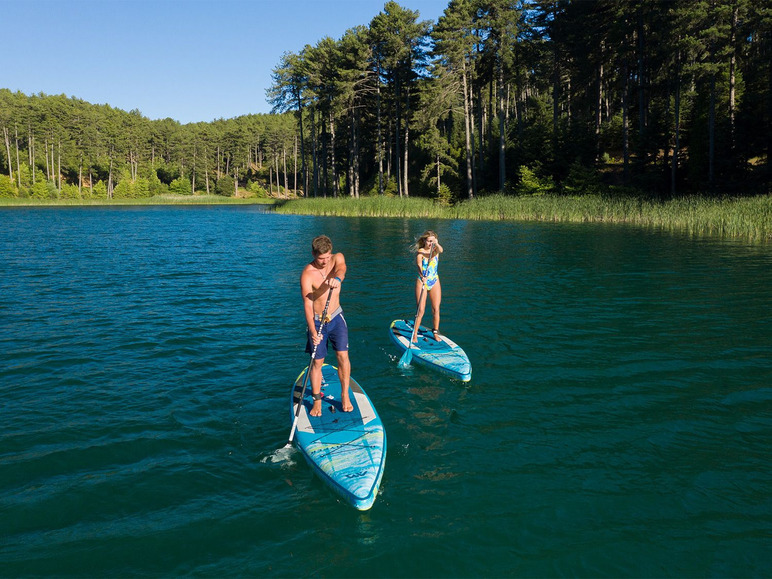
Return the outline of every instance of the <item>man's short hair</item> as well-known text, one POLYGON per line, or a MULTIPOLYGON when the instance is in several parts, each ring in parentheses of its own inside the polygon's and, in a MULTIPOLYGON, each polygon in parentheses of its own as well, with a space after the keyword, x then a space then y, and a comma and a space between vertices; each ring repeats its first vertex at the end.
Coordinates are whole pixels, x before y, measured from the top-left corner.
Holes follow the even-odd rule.
POLYGON ((332 251, 332 243, 329 237, 325 235, 321 235, 314 238, 312 242, 312 252, 314 256, 322 255, 332 251))

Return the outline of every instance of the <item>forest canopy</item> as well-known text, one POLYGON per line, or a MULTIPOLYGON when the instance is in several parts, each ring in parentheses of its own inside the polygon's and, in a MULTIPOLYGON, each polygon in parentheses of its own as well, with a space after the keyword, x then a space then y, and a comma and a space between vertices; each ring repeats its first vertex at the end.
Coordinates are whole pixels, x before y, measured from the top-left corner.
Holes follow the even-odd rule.
POLYGON ((421 20, 418 12, 391 1, 368 23, 349 30, 339 40, 327 37, 297 53, 285 53, 270 74, 273 82, 266 96, 274 112, 183 125, 171 119, 149 120, 136 109, 128 112, 62 95, 27 95, 0 88, 0 197, 122 199, 167 193, 275 196, 333 196, 388 195, 433 197, 447 203, 493 193, 520 195, 595 193, 641 194, 656 198, 770 193, 772 122, 772 5, 752 0, 451 0, 438 22, 421 20))

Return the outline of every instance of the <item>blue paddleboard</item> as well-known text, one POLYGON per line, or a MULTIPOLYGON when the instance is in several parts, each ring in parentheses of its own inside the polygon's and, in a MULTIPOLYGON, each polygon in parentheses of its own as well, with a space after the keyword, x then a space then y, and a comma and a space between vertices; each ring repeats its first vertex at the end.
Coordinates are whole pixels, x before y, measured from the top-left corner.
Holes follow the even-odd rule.
POLYGON ((304 398, 300 400, 306 368, 297 376, 290 400, 290 418, 293 422, 300 401, 301 405, 295 439, 297 447, 317 475, 343 499, 358 510, 369 510, 376 499, 385 465, 386 451, 386 436, 383 424, 369 398, 359 384, 352 377, 350 381, 349 396, 354 408, 353 412, 343 412, 341 401, 341 386, 336 367, 326 364, 322 368, 322 415, 318 417, 309 416, 313 404, 312 391, 309 378, 304 398))
MULTIPOLYGON (((437 370, 465 382, 471 380, 471 364, 465 352, 454 342, 444 335, 440 334, 441 341, 435 340, 431 330, 423 326, 419 326, 417 343, 412 344, 412 359, 422 364, 437 370)), ((393 341, 400 349, 403 354, 408 347, 412 334, 413 322, 406 320, 396 320, 391 323, 389 334, 393 341)))

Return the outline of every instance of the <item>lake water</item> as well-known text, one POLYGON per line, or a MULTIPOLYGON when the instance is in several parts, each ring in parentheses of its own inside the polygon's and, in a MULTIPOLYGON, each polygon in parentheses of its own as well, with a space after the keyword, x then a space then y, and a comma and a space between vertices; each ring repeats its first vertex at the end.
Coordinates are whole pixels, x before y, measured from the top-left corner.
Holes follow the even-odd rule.
POLYGON ((577 576, 694 577, 768 576, 772 563, 772 247, 659 233, 617 226, 281 216, 253 207, 134 207, 126 208, 11 208, 0 212, 0 576, 139 576, 412 577, 577 576), (289 390, 308 360, 298 279, 310 257, 310 239, 328 233, 349 264, 341 300, 351 332, 352 374, 366 390, 384 421, 389 444, 380 496, 371 510, 362 514, 343 504, 313 475, 297 451, 277 453, 289 435, 289 390), (442 243, 443 331, 465 349, 473 364, 472 382, 461 383, 419 366, 401 370, 387 331, 392 319, 414 315, 413 266, 407 245, 426 228, 436 229, 442 243))

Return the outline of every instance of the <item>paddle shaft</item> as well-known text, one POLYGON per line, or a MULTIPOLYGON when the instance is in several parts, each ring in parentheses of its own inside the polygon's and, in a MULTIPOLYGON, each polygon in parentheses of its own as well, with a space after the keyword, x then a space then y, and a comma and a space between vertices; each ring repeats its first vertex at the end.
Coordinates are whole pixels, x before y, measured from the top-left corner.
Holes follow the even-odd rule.
MULTIPOLYGON (((293 441, 299 417, 300 408, 303 403, 304 396, 308 381, 311 369, 318 346, 321 340, 313 347, 308 368, 304 376, 303 385, 299 400, 288 441, 286 446, 290 446, 293 441)), ((321 335, 326 322, 326 316, 330 302, 333 290, 334 288, 330 287, 325 305, 321 317, 321 321, 318 334, 321 335)))

